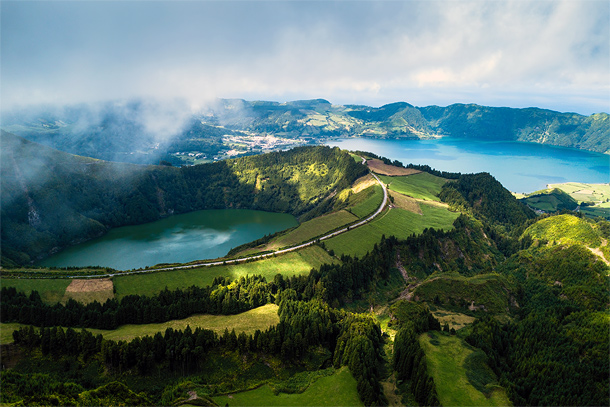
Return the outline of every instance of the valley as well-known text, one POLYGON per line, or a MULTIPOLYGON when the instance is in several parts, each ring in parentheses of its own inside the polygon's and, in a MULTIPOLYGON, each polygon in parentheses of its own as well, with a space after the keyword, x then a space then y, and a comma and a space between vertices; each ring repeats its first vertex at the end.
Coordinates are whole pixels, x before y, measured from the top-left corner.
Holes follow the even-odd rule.
POLYGON ((21 179, 28 183, 26 194, 41 223, 34 222, 15 207, 3 205, 3 223, 9 218, 9 233, 19 230, 30 244, 18 243, 3 227, 3 253, 0 342, 7 367, 2 373, 2 403, 44 404, 211 405, 530 405, 597 405, 605 399, 607 363, 610 270, 606 264, 610 231, 609 222, 573 212, 538 216, 487 173, 463 174, 438 171, 422 165, 404 166, 399 162, 359 150, 351 155, 336 148, 310 147, 194 167, 135 167, 128 190, 108 177, 114 164, 81 159, 37 147, 19 138, 9 138, 12 144, 1 153, 14 159, 22 175, 8 171, 3 179, 3 202, 24 202, 21 179), (135 271, 90 267, 36 268, 27 262, 49 248, 59 225, 51 215, 58 206, 71 220, 73 241, 90 233, 84 225, 108 228, 166 216, 170 211, 192 213, 209 205, 226 212, 254 208, 293 214, 300 223, 255 239, 209 261, 167 262, 135 271), (123 208, 112 215, 94 212, 87 200, 78 199, 67 205, 48 190, 59 186, 64 191, 77 191, 92 200, 108 195, 123 208), (26 166, 32 146, 56 174, 72 173, 71 185, 62 185, 59 176, 39 177, 26 166), (522 345, 522 337, 545 345, 533 348, 522 345), (40 381, 36 395, 22 390, 40 381), (76 168, 74 159, 91 165, 76 168))

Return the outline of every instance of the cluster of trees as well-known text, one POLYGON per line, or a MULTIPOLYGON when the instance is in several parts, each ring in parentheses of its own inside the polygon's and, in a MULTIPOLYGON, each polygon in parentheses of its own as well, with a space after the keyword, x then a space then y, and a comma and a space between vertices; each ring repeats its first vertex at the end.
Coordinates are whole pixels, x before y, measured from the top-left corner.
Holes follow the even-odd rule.
POLYGON ((450 204, 453 208, 462 212, 470 213, 490 224, 498 224, 510 229, 519 226, 528 220, 536 217, 535 213, 520 202, 492 176, 488 173, 478 173, 460 175, 455 182, 448 182, 443 185, 439 198, 444 202, 450 204))
POLYGON ((397 379, 409 381, 411 391, 418 403, 423 406, 439 406, 439 402, 434 379, 429 375, 424 352, 419 343, 418 337, 423 333, 433 330, 439 331, 441 327, 439 323, 425 306, 400 300, 392 306, 391 310, 394 322, 398 329, 394 341, 392 361, 393 368, 396 372, 397 379))
POLYGON ((3 287, 0 299, 2 322, 12 321, 39 326, 55 326, 114 329, 123 324, 141 324, 162 322, 175 319, 181 319, 197 313, 218 314, 226 315, 240 313, 273 301, 273 294, 277 292, 278 285, 273 282, 267 283, 264 277, 256 276, 246 276, 234 281, 227 278, 217 277, 211 286, 203 287, 192 286, 184 290, 178 289, 171 291, 166 288, 154 296, 129 295, 120 300, 110 299, 103 304, 95 301, 86 305, 71 299, 64 305, 58 303, 50 305, 43 302, 38 292, 34 291, 28 296, 12 287, 3 287))

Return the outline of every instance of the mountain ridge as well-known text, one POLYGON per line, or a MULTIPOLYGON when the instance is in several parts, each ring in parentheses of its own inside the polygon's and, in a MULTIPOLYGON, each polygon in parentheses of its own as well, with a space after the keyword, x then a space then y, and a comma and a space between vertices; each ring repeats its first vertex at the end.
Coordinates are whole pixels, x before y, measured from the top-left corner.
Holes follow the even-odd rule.
POLYGON ((610 114, 598 113, 586 116, 575 113, 564 113, 535 107, 523 108, 495 107, 457 103, 445 107, 435 106, 416 107, 406 102, 391 103, 378 107, 359 105, 335 105, 324 99, 302 100, 288 102, 260 101, 249 101, 242 99, 218 99, 195 113, 187 102, 162 104, 137 100, 126 102, 109 102, 96 105, 80 105, 58 110, 9 112, 3 112, 2 125, 3 129, 31 140, 74 154, 115 161, 155 164, 164 159, 178 165, 198 162, 188 158, 189 153, 209 160, 237 155, 247 155, 296 145, 322 143, 327 139, 357 137, 405 139, 425 139, 449 137, 483 140, 519 141, 574 148, 610 154, 610 114), (253 142, 252 137, 270 137, 280 141, 270 145, 259 140, 253 142))

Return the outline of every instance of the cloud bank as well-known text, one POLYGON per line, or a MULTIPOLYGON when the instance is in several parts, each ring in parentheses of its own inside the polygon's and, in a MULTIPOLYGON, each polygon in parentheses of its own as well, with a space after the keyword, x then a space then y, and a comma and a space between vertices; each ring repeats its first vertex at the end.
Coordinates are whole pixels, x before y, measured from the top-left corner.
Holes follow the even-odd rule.
POLYGON ((578 1, 359 1, 319 2, 283 1, 230 1, 24 2, 2 1, 1 6, 1 100, 3 109, 40 103, 63 104, 142 97, 161 100, 183 98, 196 108, 217 97, 274 100, 325 98, 334 103, 379 105, 402 100, 420 106, 433 104, 444 105, 457 102, 517 107, 535 106, 587 114, 610 110, 610 7, 608 1, 578 1))

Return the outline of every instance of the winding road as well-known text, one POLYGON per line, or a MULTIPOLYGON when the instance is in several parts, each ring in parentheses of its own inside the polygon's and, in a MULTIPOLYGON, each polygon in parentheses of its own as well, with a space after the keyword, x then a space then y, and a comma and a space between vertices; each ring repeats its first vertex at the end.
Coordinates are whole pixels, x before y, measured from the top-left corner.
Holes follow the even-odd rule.
MULTIPOLYGON (((383 210, 387 204, 388 196, 387 190, 385 184, 380 180, 378 176, 371 172, 371 174, 381 186, 383 191, 383 199, 381 204, 375 212, 365 219, 341 229, 301 244, 284 249, 268 253, 229 260, 201 262, 200 263, 178 266, 167 267, 163 268, 147 269, 132 271, 120 272, 109 274, 89 276, 68 276, 68 278, 106 278, 116 276, 121 276, 133 274, 154 272, 161 271, 168 271, 213 266, 234 264, 248 261, 261 259, 298 250, 315 244, 320 241, 326 240, 366 224, 378 216, 383 210)), ((363 165, 367 161, 363 158, 363 165)))

